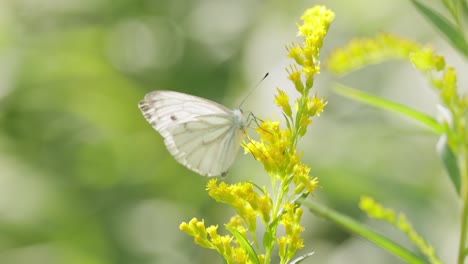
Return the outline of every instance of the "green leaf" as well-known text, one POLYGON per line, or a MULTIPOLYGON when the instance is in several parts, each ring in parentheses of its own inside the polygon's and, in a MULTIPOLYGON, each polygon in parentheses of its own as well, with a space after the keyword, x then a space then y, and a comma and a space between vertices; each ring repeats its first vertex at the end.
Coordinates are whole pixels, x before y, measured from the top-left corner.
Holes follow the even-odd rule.
POLYGON ((237 230, 227 225, 225 225, 226 229, 236 238, 239 243, 240 246, 246 251, 249 256, 249 259, 255 264, 260 264, 257 254, 250 244, 248 240, 237 230))
POLYGON ((263 239, 263 244, 265 248, 265 251, 268 251, 272 249, 274 245, 274 238, 270 228, 265 232, 263 239))
POLYGON ((286 121, 287 127, 289 129, 291 129, 291 126, 290 119, 286 114, 282 113, 283 116, 286 121))
POLYGON ((263 188, 257 184, 251 181, 248 181, 248 183, 252 184, 258 191, 265 195, 266 195, 266 194, 263 188))
POLYGON ((275 243, 276 233, 276 229, 278 225, 279 219, 280 221, 280 216, 277 216, 268 226, 263 238, 263 244, 266 252, 271 251, 273 248, 275 243))
POLYGON ((385 110, 396 112, 404 115, 418 121, 422 123, 428 127, 437 134, 441 134, 443 131, 443 127, 438 123, 436 119, 430 116, 408 107, 370 94, 351 88, 338 84, 334 86, 334 91, 338 94, 361 102, 374 107, 385 110))
POLYGON ((389 252, 412 264, 423 264, 427 263, 426 261, 407 249, 378 233, 361 224, 353 219, 324 206, 306 199, 302 204, 306 207, 314 214, 332 222, 346 230, 358 235, 383 248, 389 252))
POLYGON ((446 135, 442 135, 437 145, 437 151, 441 158, 444 166, 456 190, 458 195, 460 195, 461 182, 460 178, 459 169, 456 157, 447 143, 447 137, 446 135))
POLYGON ((461 4, 463 13, 463 17, 468 17, 468 2, 466 1, 461 1, 461 4))
POLYGON ((445 18, 422 3, 417 0, 410 0, 413 4, 433 25, 438 28, 440 32, 446 36, 451 44, 455 48, 466 57, 468 57, 468 45, 464 36, 463 31, 458 28, 452 23, 445 18))

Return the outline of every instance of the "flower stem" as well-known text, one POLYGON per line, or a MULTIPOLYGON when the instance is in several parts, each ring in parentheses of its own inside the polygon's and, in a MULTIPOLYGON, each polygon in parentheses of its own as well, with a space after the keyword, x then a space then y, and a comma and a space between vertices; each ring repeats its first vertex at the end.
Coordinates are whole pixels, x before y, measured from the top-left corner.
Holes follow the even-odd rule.
MULTIPOLYGON (((271 237, 276 237, 276 231, 278 221, 276 221, 276 218, 279 217, 278 214, 280 207, 281 206, 284 194, 284 187, 283 185, 284 181, 282 181, 278 189, 278 192, 275 201, 273 210, 271 215, 272 219, 268 228, 270 232, 274 232, 275 234, 271 234, 271 237), (276 223, 274 227, 275 228, 270 228, 273 223, 276 223)), ((265 264, 270 262, 272 251, 274 249, 269 246, 271 245, 264 245, 265 247, 265 264)), ((276 182, 275 178, 272 177, 272 184, 274 191, 275 190, 276 182)))
POLYGON ((466 253, 466 239, 468 224, 467 226, 468 216, 468 188, 467 183, 468 185, 467 159, 465 146, 462 146, 459 156, 459 165, 461 177, 463 183, 461 192, 462 198, 462 215, 461 219, 460 238, 459 246, 458 259, 457 264, 463 264, 465 259, 466 253))
POLYGON ((461 222, 460 239, 458 257, 458 264, 462 264, 464 263, 465 255, 466 237, 467 226, 468 208, 468 204, 467 195, 464 195, 463 208, 461 222))

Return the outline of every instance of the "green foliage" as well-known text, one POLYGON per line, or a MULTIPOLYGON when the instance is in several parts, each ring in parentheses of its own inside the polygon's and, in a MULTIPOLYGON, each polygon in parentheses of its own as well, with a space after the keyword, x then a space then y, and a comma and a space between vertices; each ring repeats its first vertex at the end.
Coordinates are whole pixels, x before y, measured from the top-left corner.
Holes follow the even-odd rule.
POLYGON ((429 22, 437 28, 441 34, 445 36, 454 48, 455 48, 464 56, 468 59, 468 45, 466 37, 466 31, 463 27, 464 20, 468 19, 467 11, 467 6, 466 1, 454 1, 450 0, 442 1, 444 5, 451 15, 451 20, 445 17, 419 0, 411 0, 411 2, 420 12, 423 15, 427 18, 429 22))
POLYGON ((230 227, 226 225, 226 229, 234 236, 239 243, 242 248, 247 252, 250 262, 251 260, 253 264, 259 264, 261 263, 257 256, 257 254, 250 244, 248 240, 238 231, 234 228, 230 227))
MULTIPOLYGON (((328 68, 337 74, 348 73, 377 62, 381 62, 393 59, 405 60, 409 62, 426 77, 439 98, 440 104, 438 108, 440 115, 439 120, 403 105, 340 85, 336 86, 335 91, 344 96, 383 110, 397 112, 427 125, 436 135, 440 137, 437 149, 449 176, 462 202, 460 237, 457 264, 465 263, 468 228, 467 224, 468 220, 468 135, 466 131, 466 96, 458 93, 457 76, 453 67, 446 64, 443 56, 438 55, 430 48, 421 46, 410 41, 387 35, 353 40, 345 47, 339 49, 330 56, 328 68), (397 50, 404 50, 408 52, 401 53, 397 50)), ((459 51, 461 55, 468 57, 468 47, 463 26, 463 14, 466 14, 466 2, 454 1, 442 1, 452 18, 450 21, 420 1, 412 0, 413 5, 435 26, 447 37, 452 46, 459 51)), ((404 214, 396 214, 394 210, 382 207, 371 198, 366 197, 361 199, 360 206, 370 217, 388 222, 407 235, 411 242, 417 247, 430 263, 442 263, 437 257, 434 248, 425 241, 415 230, 404 214)), ((346 227, 357 225, 356 223, 344 224, 341 216, 330 213, 328 218, 340 225, 346 227)), ((392 246, 377 243, 389 251, 401 257, 402 250, 394 251, 392 246)), ((356 229, 352 231, 374 242, 373 236, 356 229)), ((319 210, 316 206, 310 205, 312 211, 322 214, 323 210, 319 210)), ((404 259, 410 263, 415 263, 409 259, 404 259)))

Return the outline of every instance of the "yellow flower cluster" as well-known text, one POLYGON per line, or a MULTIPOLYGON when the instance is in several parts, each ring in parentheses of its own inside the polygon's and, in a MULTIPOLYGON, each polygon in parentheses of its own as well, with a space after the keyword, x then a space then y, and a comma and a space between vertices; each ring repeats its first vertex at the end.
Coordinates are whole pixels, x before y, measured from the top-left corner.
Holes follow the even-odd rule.
MULTIPOLYGON (((305 80, 307 90, 311 88, 313 84, 313 77, 320 72, 320 64, 318 59, 323 42, 323 40, 328 30, 330 24, 334 18, 335 14, 324 6, 316 6, 305 11, 301 18, 304 21, 302 25, 298 24, 298 36, 304 36, 304 41, 302 45, 292 43, 291 45, 286 47, 288 51, 288 57, 293 58, 298 65, 302 66, 302 71, 305 75, 305 80)), ((296 88, 300 92, 302 92, 301 88, 302 84, 298 87, 296 84, 296 88)))
POLYGON ((369 217, 379 220, 383 220, 393 225, 406 234, 408 237, 420 250, 430 261, 430 263, 435 264, 440 264, 442 263, 435 254, 434 248, 430 245, 416 232, 411 224, 403 213, 396 214, 392 209, 386 208, 376 202, 370 197, 365 196, 361 198, 359 206, 363 211, 367 213, 369 217))
POLYGON ((309 176, 310 168, 300 162, 300 155, 296 151, 297 140, 307 132, 307 128, 312 122, 311 118, 315 115, 319 116, 326 104, 323 98, 318 98, 317 95, 309 96, 309 91, 313 84, 313 76, 320 71, 320 64, 318 59, 321 47, 329 26, 334 17, 334 13, 323 6, 316 6, 307 10, 301 18, 305 22, 298 26, 299 30, 298 35, 304 36, 304 42, 300 44, 293 44, 286 47, 289 52, 289 57, 293 58, 298 65, 291 65, 287 72, 296 89, 302 95, 295 102, 294 112, 291 106, 289 96, 278 87, 275 102, 281 109, 286 119, 287 129, 280 129, 280 121, 271 122, 271 121, 262 122, 256 130, 260 137, 260 142, 250 139, 244 145, 245 153, 251 153, 258 161, 262 162, 267 172, 286 181, 293 179, 298 193, 304 190, 308 192, 313 191, 317 185, 317 180, 309 176), (292 173, 295 177, 290 178, 292 173))
POLYGON ((445 65, 445 60, 442 56, 435 54, 433 50, 429 48, 424 48, 422 49, 418 47, 419 48, 415 48, 414 52, 410 54, 409 58, 415 67, 420 70, 426 72, 436 70, 434 71, 439 71, 444 69, 445 65))
MULTIPOLYGON (((274 103, 280 107, 281 107, 283 112, 288 116, 292 116, 292 110, 289 102, 289 98, 287 94, 283 91, 281 89, 277 88, 278 95, 275 95, 275 99, 274 103)), ((299 81, 299 83, 300 83, 302 84, 303 83, 299 81)))
POLYGON ((266 187, 259 187, 249 182, 230 184, 219 182, 215 179, 211 180, 207 183, 207 189, 210 196, 218 202, 227 204, 235 210, 238 215, 233 216, 225 227, 232 235, 222 236, 217 233, 217 226, 211 226, 205 229, 204 222, 193 219, 188 224, 183 222, 179 228, 194 238, 195 242, 203 247, 217 250, 227 263, 269 263, 277 244, 279 251, 280 263, 288 263, 298 249, 303 248, 303 239, 299 236, 303 230, 300 222, 303 210, 298 207, 296 198, 300 196, 305 197, 317 188, 318 180, 310 175, 311 168, 301 162, 302 153, 298 153, 296 149, 298 139, 305 134, 313 116, 319 116, 327 103, 316 95, 310 96, 309 92, 312 86, 314 74, 319 73, 320 64, 318 59, 323 40, 334 14, 323 6, 317 6, 306 11, 301 18, 305 23, 298 25, 300 36, 304 36, 304 42, 299 45, 292 45, 288 47, 290 57, 298 63, 288 69, 289 78, 293 83, 300 95, 292 107, 289 97, 284 91, 278 88, 274 103, 281 108, 286 120, 286 128, 280 128, 280 121, 262 121, 256 129, 260 140, 255 140, 249 137, 247 142, 243 142, 244 151, 253 155, 255 159, 261 162, 271 179, 272 195, 268 194, 266 187), (257 218, 262 219, 265 229, 262 240, 257 239, 257 218), (276 234, 279 226, 284 227, 285 235, 277 238, 276 234), (264 249, 264 254, 259 253, 264 249))
MULTIPOLYGON (((464 119, 464 114, 466 110, 468 100, 466 96, 462 96, 457 93, 457 76, 454 69, 450 66, 446 65, 444 57, 437 54, 429 47, 424 47, 415 42, 387 34, 381 34, 373 38, 369 38, 355 39, 351 41, 344 47, 334 51, 327 61, 327 66, 329 70, 338 74, 344 74, 370 64, 392 59, 405 60, 411 62, 414 67, 425 74, 438 93, 442 102, 452 115, 452 120, 459 120, 464 119)), ((456 131, 456 133, 465 134, 465 128, 459 123, 458 127, 448 128, 456 131)), ((455 146, 456 139, 452 138, 453 132, 448 131, 449 138, 448 142, 451 147, 455 146)))
POLYGON ((361 197, 359 205, 360 209, 367 213, 370 217, 375 219, 384 220, 391 223, 395 223, 396 219, 396 217, 395 212, 391 209, 384 208, 380 205, 375 202, 371 197, 370 197, 365 196, 361 197))
POLYGON ((437 54, 430 48, 420 48, 420 49, 411 54, 410 55, 410 61, 415 67, 427 75, 432 84, 437 90, 443 103, 454 113, 462 113, 466 110, 467 104, 467 100, 466 96, 460 96, 457 92, 457 76, 453 67, 446 65, 444 57, 437 54))
POLYGON ((264 189, 262 195, 260 195, 255 191, 252 183, 244 182, 229 185, 224 182, 217 183, 217 179, 212 179, 207 184, 207 189, 210 196, 218 202, 226 203, 236 210, 237 214, 245 221, 250 231, 254 231, 256 228, 256 217, 260 215, 264 223, 269 223, 272 204, 271 199, 268 193, 264 189))
POLYGON ((251 140, 243 145, 246 152, 250 153, 259 161, 263 164, 266 171, 271 175, 282 181, 291 182, 295 184, 294 194, 298 194, 304 191, 309 193, 316 189, 318 185, 318 180, 310 176, 310 168, 299 160, 301 155, 296 152, 295 147, 291 142, 291 129, 280 129, 280 122, 265 121, 261 123, 256 130, 260 137, 260 141, 251 140))
POLYGON ((291 171, 292 168, 289 162, 291 160, 298 160, 298 157, 288 155, 292 152, 288 149, 290 147, 291 131, 288 129, 280 129, 280 121, 264 121, 255 129, 260 136, 260 141, 256 141, 251 139, 243 145, 246 153, 250 153, 259 161, 263 164, 266 171, 272 175, 283 175, 283 171, 291 171))
MULTIPOLYGON (((298 36, 304 36, 304 42, 300 44, 293 44, 286 47, 288 51, 288 57, 292 58, 296 63, 287 69, 288 77, 300 95, 295 101, 293 108, 287 93, 278 87, 274 103, 281 108, 286 122, 286 128, 282 129, 279 121, 263 121, 256 130, 260 138, 258 141, 249 137, 247 142, 243 144, 246 153, 250 153, 263 164, 265 169, 270 175, 272 182, 273 189, 278 186, 278 192, 274 197, 273 210, 271 214, 273 223, 278 216, 279 224, 284 226, 286 235, 276 239, 279 249, 281 263, 286 263, 293 257, 297 250, 303 247, 303 240, 299 237, 303 229, 300 224, 302 209, 296 207, 291 197, 287 198, 290 189, 294 195, 302 195, 306 196, 318 187, 318 179, 310 176, 310 167, 301 162, 302 153, 297 153, 297 145, 299 138, 305 135, 307 128, 312 122, 312 117, 319 116, 327 103, 316 95, 310 96, 309 92, 312 87, 315 74, 319 73, 320 69, 319 55, 321 47, 329 26, 334 17, 334 13, 323 6, 317 6, 307 10, 301 18, 304 23, 298 26, 298 36)), ((267 257, 271 252, 273 245, 266 243, 267 257)), ((277 233, 272 229, 273 234, 277 233)))
MULTIPOLYGON (((216 250, 226 261, 228 263, 249 264, 253 263, 250 259, 247 253, 243 248, 239 246, 236 240, 233 236, 227 235, 222 236, 217 233, 218 226, 212 225, 206 228, 204 222, 204 220, 200 221, 194 218, 188 223, 184 222, 178 227, 183 231, 189 235, 194 237, 194 242, 202 247, 216 250)), ((258 259, 262 259, 265 256, 261 255, 258 259)))
POLYGON ((326 61, 327 69, 337 74, 345 74, 367 65, 380 62, 391 59, 408 59, 409 55, 414 52, 420 50, 420 46, 413 41, 405 40, 389 34, 381 34, 373 38, 357 38, 350 41, 345 47, 335 50, 326 61))
POLYGON ((293 204, 287 204, 284 208, 284 213, 281 217, 280 224, 284 226, 285 232, 285 236, 280 237, 277 239, 279 251, 279 255, 281 259, 285 260, 284 262, 286 263, 295 255, 296 251, 304 247, 303 241, 304 242, 300 235, 304 228, 299 224, 303 211, 302 209, 297 207, 293 204))

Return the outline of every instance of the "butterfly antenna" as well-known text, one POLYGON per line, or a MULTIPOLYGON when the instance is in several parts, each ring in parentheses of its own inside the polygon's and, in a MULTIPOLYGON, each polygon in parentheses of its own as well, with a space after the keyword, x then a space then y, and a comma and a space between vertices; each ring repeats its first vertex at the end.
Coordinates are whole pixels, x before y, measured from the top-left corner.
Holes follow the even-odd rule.
POLYGON ((264 76, 255 86, 248 94, 239 105, 238 109, 239 108, 240 108, 246 100, 256 89, 264 79, 267 79, 265 78, 269 75, 268 71, 264 76))

